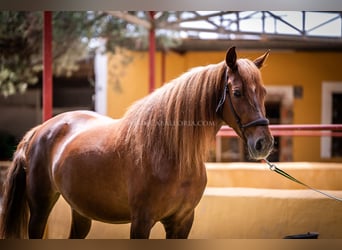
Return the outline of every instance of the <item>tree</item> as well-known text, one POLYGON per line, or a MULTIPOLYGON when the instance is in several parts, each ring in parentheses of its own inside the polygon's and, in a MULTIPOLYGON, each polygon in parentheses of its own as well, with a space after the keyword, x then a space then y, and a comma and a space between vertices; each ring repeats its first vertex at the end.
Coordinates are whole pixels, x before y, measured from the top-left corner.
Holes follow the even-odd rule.
MULTIPOLYGON (((147 30, 142 27, 133 24, 103 12, 72 12, 53 12, 53 65, 54 75, 71 75, 74 71, 78 69, 78 61, 94 53, 97 38, 103 38, 107 41, 106 46, 107 51, 115 52, 115 49, 119 46, 134 49, 138 48, 143 49, 147 47, 147 30)), ((26 12, 0 11, 0 94, 7 96, 19 92, 24 92, 28 85, 37 83, 42 70, 42 44, 43 12, 26 12)), ((161 47, 169 47, 178 43, 170 42, 172 39, 165 39, 165 34, 161 34, 158 40, 165 45, 161 47)), ((130 12, 131 15, 146 16, 143 12, 130 12)))
POLYGON ((0 92, 6 96, 14 93, 17 91, 23 92, 28 84, 35 84, 38 80, 37 74, 41 69, 41 63, 39 64, 38 56, 41 52, 39 47, 36 43, 37 39, 41 38, 41 30, 37 29, 37 27, 41 26, 41 19, 36 13, 18 12, 4 12, 0 12, 0 21, 2 24, 0 27, 0 92))

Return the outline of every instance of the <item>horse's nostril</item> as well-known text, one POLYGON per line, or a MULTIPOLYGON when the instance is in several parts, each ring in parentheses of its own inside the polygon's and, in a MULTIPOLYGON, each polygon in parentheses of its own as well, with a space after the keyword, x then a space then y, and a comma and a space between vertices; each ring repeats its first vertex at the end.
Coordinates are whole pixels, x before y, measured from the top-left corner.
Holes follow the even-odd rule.
POLYGON ((258 151, 260 151, 264 148, 263 147, 265 140, 263 139, 258 139, 255 145, 255 149, 258 151))

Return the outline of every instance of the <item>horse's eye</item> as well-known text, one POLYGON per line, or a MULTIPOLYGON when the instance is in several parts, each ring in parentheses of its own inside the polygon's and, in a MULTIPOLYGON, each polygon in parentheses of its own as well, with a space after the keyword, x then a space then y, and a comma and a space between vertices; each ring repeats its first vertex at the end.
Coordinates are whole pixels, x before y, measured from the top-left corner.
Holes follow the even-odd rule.
POLYGON ((242 96, 241 92, 239 91, 241 90, 234 90, 233 93, 234 97, 237 97, 238 98, 242 96))

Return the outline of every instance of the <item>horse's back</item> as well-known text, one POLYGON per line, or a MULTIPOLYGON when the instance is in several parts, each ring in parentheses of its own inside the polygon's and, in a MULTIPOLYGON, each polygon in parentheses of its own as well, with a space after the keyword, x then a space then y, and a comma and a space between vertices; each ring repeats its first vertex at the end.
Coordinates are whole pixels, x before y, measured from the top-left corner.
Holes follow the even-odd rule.
POLYGON ((115 122, 115 120, 106 116, 97 113, 93 111, 83 110, 79 110, 77 111, 71 111, 63 113, 60 114, 52 118, 44 123, 48 126, 50 125, 62 123, 68 123, 71 125, 81 127, 85 127, 92 124, 101 123, 115 122))
POLYGON ((41 157, 50 158, 54 155, 58 155, 59 151, 67 141, 74 137, 78 134, 92 127, 97 126, 101 124, 107 124, 116 121, 112 119, 104 116, 103 116, 91 111, 70 111, 58 115, 52 118, 40 125, 33 129, 34 131, 34 135, 30 141, 30 155, 35 153, 41 157))
POLYGON ((98 140, 104 133, 103 127, 110 127, 117 122, 115 120, 92 111, 70 111, 58 115, 52 118, 41 125, 37 129, 35 137, 32 142, 33 146, 32 148, 36 151, 40 151, 40 154, 46 156, 48 163, 50 163, 51 167, 57 162, 70 143, 80 137, 88 131, 94 131, 92 136, 88 136, 88 138, 82 139, 89 144, 92 144, 98 140), (44 155, 41 151, 44 148, 44 155))
POLYGON ((53 118, 45 124, 46 127, 41 129, 41 137, 46 137, 45 142, 47 149, 51 151, 51 159, 48 166, 50 179, 56 192, 61 193, 70 205, 80 213, 97 220, 107 221, 128 222, 129 216, 125 179, 125 173, 123 169, 123 165, 118 156, 120 153, 115 150, 115 140, 118 121, 89 111, 77 111, 62 114, 53 118))

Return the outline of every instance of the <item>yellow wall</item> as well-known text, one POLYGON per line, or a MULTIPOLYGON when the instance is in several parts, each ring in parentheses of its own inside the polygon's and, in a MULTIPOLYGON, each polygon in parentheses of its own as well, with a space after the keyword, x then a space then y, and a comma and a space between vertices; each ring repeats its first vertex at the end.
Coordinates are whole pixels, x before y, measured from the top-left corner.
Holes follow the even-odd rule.
MULTIPOLYGON (((303 87, 303 98, 294 100, 294 109, 293 124, 303 124, 310 123, 317 124, 321 123, 321 87, 322 81, 342 81, 342 71, 340 66, 342 61, 342 52, 302 52, 280 51, 272 51, 262 72, 265 85, 272 85, 285 86, 294 85, 303 87)), ((119 54, 109 56, 108 74, 108 115, 115 118, 121 117, 129 105, 134 101, 148 94, 148 56, 147 52, 129 52, 133 59, 131 63, 122 67, 119 65, 120 58, 119 54), (121 91, 116 90, 114 82, 118 75, 120 80, 121 91)), ((225 51, 217 52, 188 52, 182 55, 172 52, 166 53, 166 70, 165 72, 166 82, 178 76, 192 67, 214 63, 217 63, 223 60, 225 56, 225 51)), ((293 161, 321 161, 320 154, 320 137, 295 137, 293 141, 293 161)), ((161 53, 158 52, 156 56, 156 83, 157 87, 161 85, 161 53)), ((253 59, 261 55, 265 51, 241 51, 237 50, 238 56, 253 59)), ((336 159, 338 162, 342 159, 336 159)))
MULTIPOLYGON (((319 232, 319 239, 340 239, 342 235, 342 221, 341 204, 311 190, 305 189, 300 185, 293 182, 266 169, 264 164, 249 163, 211 164, 207 163, 208 182, 207 187, 201 200, 195 211, 194 223, 189 236, 190 239, 209 239, 228 238, 241 239, 245 238, 262 239, 280 239, 287 235, 298 234, 310 232, 319 232)), ((341 185, 342 163, 308 163, 302 162, 297 164, 289 163, 279 163, 278 166, 305 183, 327 192, 338 197, 342 197, 341 185)), ((64 200, 60 198, 49 217, 48 226, 45 237, 54 239, 67 238, 69 232, 71 216, 70 208, 64 200)), ((129 238, 130 224, 109 224, 93 221, 90 233, 86 238, 93 239, 124 239, 129 238)), ((151 232, 151 238, 165 238, 165 231, 158 222, 151 232)))

